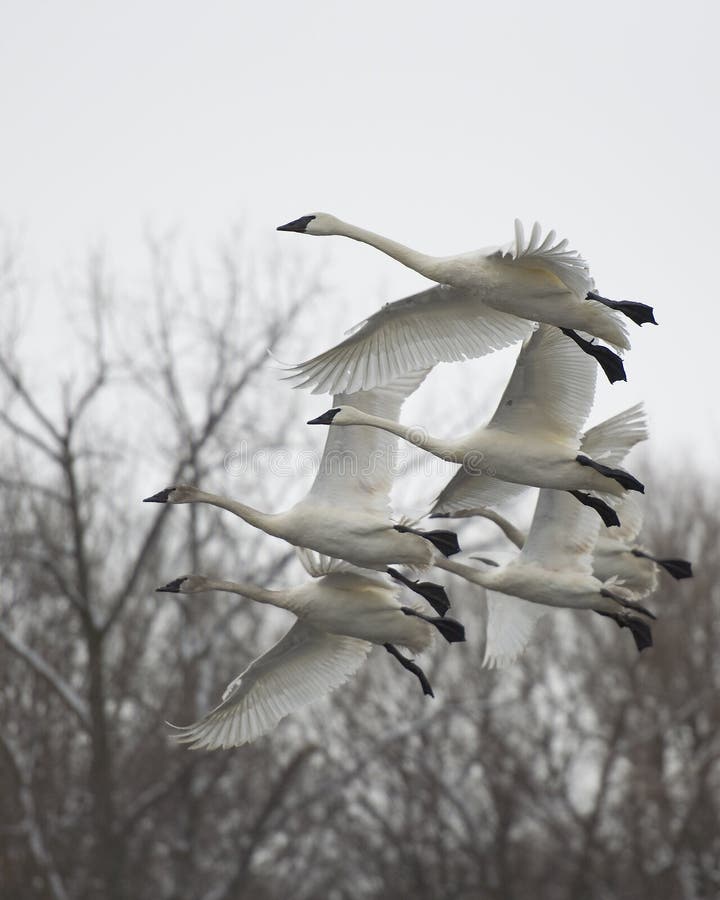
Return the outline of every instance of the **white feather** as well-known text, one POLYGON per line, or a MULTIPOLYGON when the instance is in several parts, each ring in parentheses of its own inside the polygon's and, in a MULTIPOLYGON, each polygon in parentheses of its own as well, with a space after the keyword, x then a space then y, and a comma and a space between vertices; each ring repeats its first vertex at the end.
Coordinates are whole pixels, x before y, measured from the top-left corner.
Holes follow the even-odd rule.
POLYGON ((366 243, 437 283, 434 287, 387 305, 352 330, 352 334, 333 348, 289 369, 289 379, 296 385, 321 393, 353 392, 370 389, 405 372, 433 366, 439 362, 478 357, 527 337, 531 322, 539 321, 591 334, 620 348, 629 348, 627 333, 621 314, 585 296, 594 285, 585 260, 551 232, 543 240, 540 226, 536 222, 526 243, 521 222, 515 221, 515 242, 508 247, 495 247, 447 257, 435 257, 415 251, 383 236, 342 221, 326 213, 315 213, 301 230, 316 235, 340 235, 366 243))
POLYGON ((277 644, 257 659, 239 676, 230 683, 224 692, 221 704, 192 726, 178 729, 175 736, 178 741, 190 744, 191 748, 215 749, 241 745, 252 741, 274 728, 282 718, 340 686, 362 665, 371 647, 371 643, 340 635, 328 634, 299 621, 290 630, 277 644))

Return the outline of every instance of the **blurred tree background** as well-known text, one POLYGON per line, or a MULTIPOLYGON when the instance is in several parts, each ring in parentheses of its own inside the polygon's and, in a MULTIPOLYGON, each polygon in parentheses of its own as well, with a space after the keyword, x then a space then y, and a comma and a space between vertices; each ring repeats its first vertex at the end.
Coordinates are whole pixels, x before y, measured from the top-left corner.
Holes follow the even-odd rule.
MULTIPOLYGON (((303 301, 320 291, 318 276, 271 261, 260 271, 248 266, 243 250, 221 248, 209 266, 184 266, 172 242, 151 242, 149 283, 133 290, 118 287, 98 256, 89 261, 79 304, 74 299, 63 354, 39 367, 23 352, 23 286, 14 275, 12 252, 0 263, 4 329, 0 355, 0 890, 12 900, 171 900, 341 900, 396 897, 507 900, 602 898, 710 900, 720 895, 720 657, 720 560, 717 486, 691 471, 661 477, 648 497, 645 540, 658 554, 693 559, 696 578, 678 584, 665 575, 650 605, 659 613, 654 648, 638 657, 629 636, 598 616, 558 612, 543 619, 535 642, 517 666, 501 672, 482 670, 483 607, 478 591, 455 581, 449 585, 455 611, 467 625, 467 644, 437 647, 425 665, 438 697, 428 701, 383 651, 375 650, 359 677, 324 701, 284 720, 275 733, 234 751, 192 752, 170 741, 166 721, 187 724, 215 705, 225 685, 288 627, 285 614, 222 595, 196 599, 153 592, 169 579, 193 570, 278 587, 304 578, 291 549, 215 509, 141 505, 140 498, 180 479, 241 497, 264 509, 283 509, 299 484, 268 473, 268 462, 232 469, 239 447, 296 448, 295 394, 269 412, 260 386, 268 357, 299 324, 303 301)), ((490 523, 462 525, 496 540, 490 523)))

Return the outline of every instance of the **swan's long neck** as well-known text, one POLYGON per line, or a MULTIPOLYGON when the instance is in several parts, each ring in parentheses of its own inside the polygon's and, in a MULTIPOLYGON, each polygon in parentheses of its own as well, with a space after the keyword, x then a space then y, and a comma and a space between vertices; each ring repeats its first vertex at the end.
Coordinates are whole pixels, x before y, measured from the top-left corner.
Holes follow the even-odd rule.
POLYGON ((439 258, 418 252, 392 239, 339 220, 338 234, 372 246, 406 266, 431 279, 436 280, 439 258))
POLYGON ((453 462, 458 461, 458 448, 453 444, 431 436, 421 427, 404 426, 396 421, 364 413, 358 410, 353 410, 351 414, 353 418, 352 423, 348 422, 344 424, 352 424, 365 425, 381 429, 398 436, 412 444, 443 459, 453 462))
POLYGON ((503 531, 506 536, 518 549, 522 549, 526 538, 524 533, 505 518, 494 510, 483 507, 478 507, 462 511, 454 514, 455 516, 462 517, 480 516, 494 522, 503 531))
POLYGON ((290 591, 280 591, 268 590, 252 584, 213 579, 207 579, 207 589, 227 592, 239 595, 260 603, 272 605, 295 613, 299 612, 298 604, 294 603, 290 591))
POLYGON ((490 571, 486 572, 454 561, 437 554, 433 562, 436 567, 450 572, 459 576, 471 582, 487 588, 492 588, 497 580, 496 575, 496 571, 490 571))
POLYGON ((264 513, 238 501, 215 494, 199 491, 195 502, 202 502, 227 510, 241 518, 249 524, 274 536, 283 537, 282 533, 278 529, 280 515, 264 513))

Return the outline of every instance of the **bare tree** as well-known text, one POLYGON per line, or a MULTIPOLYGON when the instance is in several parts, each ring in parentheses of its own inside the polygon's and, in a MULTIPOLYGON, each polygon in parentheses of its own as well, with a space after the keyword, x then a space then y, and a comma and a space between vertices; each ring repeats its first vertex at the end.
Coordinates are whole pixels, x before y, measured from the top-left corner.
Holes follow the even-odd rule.
POLYGON ((260 388, 267 352, 302 324, 297 312, 317 283, 276 267, 259 272, 225 248, 206 277, 204 265, 183 274, 173 242, 155 241, 150 287, 137 296, 117 288, 96 258, 86 278, 84 312, 73 317, 68 341, 83 363, 49 387, 11 340, 0 350, 0 517, 0 882, 9 897, 207 900, 349 900, 398 897, 506 900, 651 897, 709 900, 719 893, 720 760, 718 634, 720 618, 717 486, 698 488, 688 474, 648 513, 648 541, 659 553, 693 559, 697 576, 683 583, 664 578, 651 603, 659 613, 654 648, 641 655, 610 622, 589 614, 553 612, 540 625, 537 639, 518 665, 500 673, 482 669, 483 599, 472 586, 448 583, 455 612, 467 626, 468 643, 437 652, 427 665, 438 697, 430 702, 379 652, 346 688, 282 723, 270 736, 233 752, 193 753, 170 742, 165 720, 187 724, 215 703, 222 688, 286 626, 282 615, 227 596, 198 599, 152 593, 168 577, 198 569, 277 585, 300 576, 287 547, 212 509, 143 506, 138 501, 159 483, 216 481, 224 491, 254 491, 269 509, 282 506, 288 484, 245 471, 232 481, 222 462, 243 437, 253 446, 283 447, 295 441, 292 394, 273 402, 270 416, 260 388))
MULTIPOLYGON (((4 520, 13 525, 3 537, 3 613, 0 636, 6 654, 2 752, 9 766, 8 797, 17 796, 20 815, 3 817, 22 835, 45 889, 57 896, 122 898, 137 895, 127 884, 145 819, 173 793, 182 794, 187 850, 177 851, 179 876, 195 849, 192 828, 197 818, 198 768, 204 779, 220 777, 228 760, 208 760, 168 750, 160 723, 165 715, 190 718, 209 704, 208 659, 222 625, 201 607, 179 603, 171 610, 152 601, 151 592, 171 560, 188 568, 212 565, 231 542, 211 517, 193 516, 169 530, 169 507, 139 507, 129 443, 137 439, 112 412, 118 405, 129 404, 138 419, 160 424, 162 442, 143 441, 143 452, 152 451, 168 482, 205 478, 222 457, 228 419, 237 414, 272 349, 291 326, 303 296, 266 316, 247 316, 248 299, 229 257, 224 256, 221 289, 194 304, 171 279, 168 256, 154 247, 154 322, 143 326, 143 352, 127 353, 127 329, 119 333, 101 266, 94 260, 89 269, 86 308, 77 335, 86 363, 58 384, 59 402, 43 405, 10 347, 0 354, 0 371, 9 399, 0 416, 7 454, 2 498, 4 520), (200 372, 190 370, 183 358, 182 343, 190 343, 200 372), (40 815, 34 795, 41 791, 47 806, 40 815), (50 827, 53 817, 63 822, 62 833, 50 827)), ((290 554, 281 546, 260 550, 254 535, 240 554, 233 546, 236 567, 253 558, 256 579, 269 581, 287 562, 290 554)), ((244 621, 251 633, 260 625, 257 617, 238 604, 224 622, 244 621)), ((270 437, 277 442, 283 420, 270 437)))

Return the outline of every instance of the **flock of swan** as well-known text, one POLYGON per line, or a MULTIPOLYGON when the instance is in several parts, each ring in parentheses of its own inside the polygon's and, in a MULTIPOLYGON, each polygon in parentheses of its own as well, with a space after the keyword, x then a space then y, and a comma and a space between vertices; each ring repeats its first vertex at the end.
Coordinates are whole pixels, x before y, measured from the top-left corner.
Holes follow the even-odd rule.
POLYGON ((279 231, 319 235, 340 235, 368 244, 437 283, 434 287, 382 307, 335 347, 288 370, 293 385, 333 395, 331 408, 307 424, 329 426, 319 470, 307 496, 286 512, 268 513, 188 484, 175 484, 145 499, 147 503, 206 503, 227 510, 263 532, 292 544, 310 579, 295 587, 278 591, 194 574, 175 579, 157 590, 185 594, 221 590, 291 611, 298 620, 281 640, 229 684, 219 705, 197 722, 177 730, 177 739, 197 749, 240 746, 270 731, 287 714, 333 690, 358 671, 374 644, 380 645, 433 696, 429 680, 413 657, 428 648, 437 632, 449 643, 466 640, 463 624, 447 615, 450 605, 444 586, 420 578, 434 567, 484 589, 487 608, 484 666, 506 666, 516 660, 530 642, 537 620, 552 607, 592 610, 629 629, 639 651, 652 645, 650 622, 656 617, 640 601, 655 589, 660 568, 678 579, 692 576, 688 561, 657 558, 635 542, 642 523, 641 482, 621 466, 631 448, 648 437, 641 403, 583 432, 594 398, 598 365, 611 383, 626 376, 620 352, 630 348, 626 318, 640 325, 655 321, 651 307, 641 303, 609 300, 597 293, 584 258, 535 224, 528 238, 517 221, 512 244, 450 257, 432 257, 323 213, 314 213, 280 226, 279 231), (522 341, 514 370, 491 420, 469 433, 444 440, 399 423, 401 407, 437 363, 475 358, 522 341), (427 513, 432 518, 481 516, 495 523, 520 552, 507 564, 472 557, 463 563, 450 559, 461 551, 454 531, 420 527, 418 521, 393 520, 389 499, 397 437, 460 466, 427 513), (540 489, 532 524, 526 535, 499 511, 529 485, 540 489))

